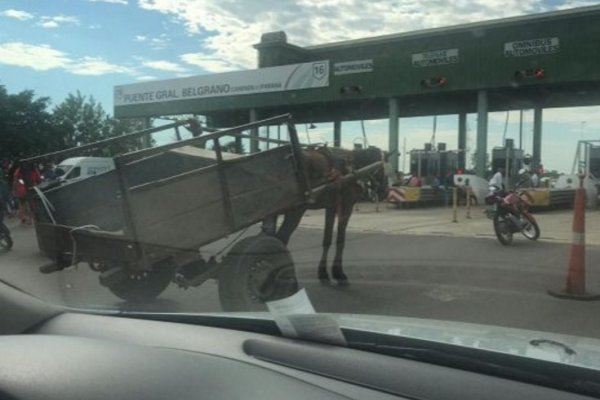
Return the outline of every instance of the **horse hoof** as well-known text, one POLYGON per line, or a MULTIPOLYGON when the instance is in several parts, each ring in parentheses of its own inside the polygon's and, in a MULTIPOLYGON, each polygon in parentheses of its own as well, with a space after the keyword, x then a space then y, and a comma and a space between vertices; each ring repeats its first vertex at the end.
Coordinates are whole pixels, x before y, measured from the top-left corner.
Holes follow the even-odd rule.
POLYGON ((331 282, 329 278, 328 277, 326 278, 319 278, 319 281, 321 285, 326 286, 331 286, 331 282))
POLYGON ((339 287, 345 288, 350 286, 350 283, 346 277, 345 279, 341 279, 337 280, 337 283, 339 287))

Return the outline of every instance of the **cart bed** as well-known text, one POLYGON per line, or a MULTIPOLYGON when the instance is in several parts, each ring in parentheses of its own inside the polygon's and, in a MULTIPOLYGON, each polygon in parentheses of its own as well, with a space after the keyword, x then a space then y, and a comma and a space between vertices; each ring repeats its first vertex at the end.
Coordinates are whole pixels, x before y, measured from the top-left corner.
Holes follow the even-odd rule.
MULTIPOLYGON (((120 170, 113 170, 94 177, 48 190, 45 195, 55 208, 53 214, 56 224, 52 224, 38 197, 34 202, 38 222, 37 227, 38 241, 42 252, 55 260, 59 254, 69 253, 73 248, 69 232, 76 227, 94 224, 101 232, 87 231, 84 236, 117 241, 119 257, 123 259, 122 247, 134 243, 146 246, 182 250, 196 249, 305 201, 293 162, 291 146, 287 145, 247 156, 225 155, 219 164, 204 150, 196 152, 193 148, 167 152, 133 161, 123 165, 120 170), (118 174, 121 172, 126 190, 122 194, 118 174)), ((77 232, 79 252, 85 252, 79 241, 82 232, 77 232)), ((107 246, 100 246, 104 252, 107 246)))

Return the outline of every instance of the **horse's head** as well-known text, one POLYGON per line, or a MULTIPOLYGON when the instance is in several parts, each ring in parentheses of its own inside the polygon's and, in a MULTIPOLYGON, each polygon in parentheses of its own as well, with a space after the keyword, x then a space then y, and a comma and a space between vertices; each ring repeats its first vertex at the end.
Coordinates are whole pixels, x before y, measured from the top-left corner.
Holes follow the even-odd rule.
POLYGON ((381 149, 372 146, 366 149, 354 150, 353 153, 353 166, 356 170, 367 166, 373 163, 384 160, 384 153, 381 149))

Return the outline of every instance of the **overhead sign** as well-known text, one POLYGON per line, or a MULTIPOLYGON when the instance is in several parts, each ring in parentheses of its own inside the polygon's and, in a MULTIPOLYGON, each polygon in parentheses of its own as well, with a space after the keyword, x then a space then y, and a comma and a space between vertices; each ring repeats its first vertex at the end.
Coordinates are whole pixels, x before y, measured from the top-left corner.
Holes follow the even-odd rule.
POLYGON ((540 55, 557 53, 560 49, 558 36, 547 38, 531 39, 512 42, 508 42, 504 44, 504 55, 507 57, 519 57, 540 55))
POLYGON ((373 71, 373 59, 367 59, 365 60, 360 60, 345 62, 340 62, 334 63, 333 70, 334 75, 342 75, 358 73, 364 73, 373 71))
POLYGON ((203 98, 285 91, 325 87, 329 86, 329 60, 273 67, 245 71, 233 72, 157 81, 115 86, 114 91, 114 106, 121 106, 203 98))
POLYGON ((416 53, 412 54, 412 65, 417 68, 422 67, 426 67, 449 64, 458 63, 459 61, 459 49, 455 48, 453 49, 444 49, 420 53, 416 53))

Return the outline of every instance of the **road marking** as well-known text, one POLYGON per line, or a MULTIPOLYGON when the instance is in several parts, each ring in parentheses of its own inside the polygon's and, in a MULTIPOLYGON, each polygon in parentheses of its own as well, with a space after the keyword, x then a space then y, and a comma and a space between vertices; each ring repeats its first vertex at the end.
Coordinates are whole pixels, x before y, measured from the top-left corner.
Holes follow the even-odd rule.
POLYGON ((455 288, 436 288, 424 293, 427 297, 444 302, 449 302, 457 299, 464 296, 466 292, 463 290, 455 288))

